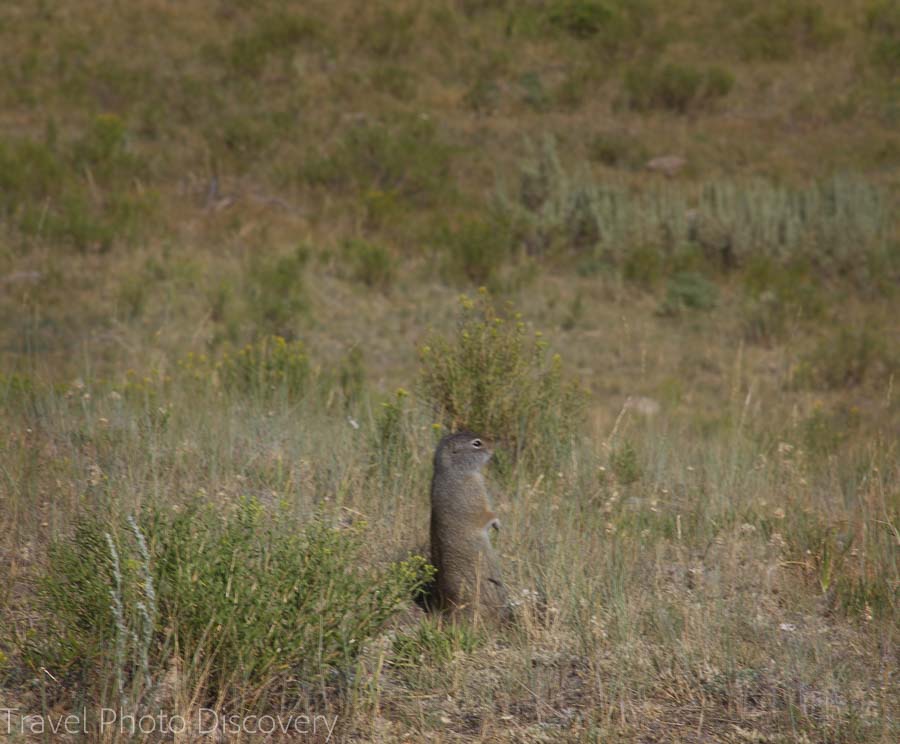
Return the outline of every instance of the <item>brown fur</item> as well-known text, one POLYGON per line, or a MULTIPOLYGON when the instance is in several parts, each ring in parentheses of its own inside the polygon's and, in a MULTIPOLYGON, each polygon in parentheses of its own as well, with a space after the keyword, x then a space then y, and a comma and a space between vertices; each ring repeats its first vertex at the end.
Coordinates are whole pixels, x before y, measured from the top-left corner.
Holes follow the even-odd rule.
POLYGON ((494 619, 509 619, 508 593, 501 577, 498 555, 490 542, 490 529, 499 529, 499 520, 491 508, 486 485, 481 470, 493 454, 483 439, 469 432, 461 432, 444 438, 436 449, 431 493, 431 560, 437 570, 431 604, 441 611, 470 616, 474 614, 494 619))

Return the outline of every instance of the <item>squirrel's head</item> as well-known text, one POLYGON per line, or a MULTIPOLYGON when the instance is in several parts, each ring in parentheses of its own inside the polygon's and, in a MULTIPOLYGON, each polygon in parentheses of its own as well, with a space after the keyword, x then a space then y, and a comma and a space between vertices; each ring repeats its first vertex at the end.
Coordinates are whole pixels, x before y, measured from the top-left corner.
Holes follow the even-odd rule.
POLYGON ((490 459, 493 453, 487 441, 478 435, 468 431, 462 431, 444 437, 437 446, 434 463, 436 471, 449 471, 462 472, 479 471, 490 459))

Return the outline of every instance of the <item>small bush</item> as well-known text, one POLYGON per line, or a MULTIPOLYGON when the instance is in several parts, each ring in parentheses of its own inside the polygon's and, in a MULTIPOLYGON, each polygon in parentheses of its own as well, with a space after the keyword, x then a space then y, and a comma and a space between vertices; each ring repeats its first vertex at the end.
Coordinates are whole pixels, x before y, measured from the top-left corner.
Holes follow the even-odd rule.
POLYGON ((564 377, 560 356, 547 357, 547 345, 540 335, 531 333, 518 316, 508 317, 499 314, 486 291, 482 291, 476 300, 462 297, 462 313, 455 336, 433 335, 421 349, 419 378, 423 396, 447 431, 467 427, 488 437, 501 440, 511 453, 529 463, 552 464, 568 450, 583 418, 584 393, 564 377))
POLYGON ((132 319, 139 318, 142 314, 145 307, 149 289, 147 278, 143 272, 123 278, 118 289, 118 304, 127 318, 132 319))
POLYGON ((664 109, 684 114, 694 108, 705 107, 728 94, 733 86, 734 79, 730 72, 719 67, 712 67, 702 70, 691 66, 670 63, 658 68, 644 65, 631 66, 625 73, 624 87, 629 107, 638 110, 664 109))
POLYGON ((105 114, 96 117, 86 132, 72 142, 58 144, 54 127, 49 127, 46 144, 25 139, 0 141, 0 213, 26 235, 39 235, 81 251, 106 251, 117 242, 131 243, 138 239, 156 206, 153 192, 134 189, 133 178, 143 173, 144 163, 129 149, 126 126, 118 116, 105 114))
POLYGON ((743 272, 745 295, 742 323, 746 340, 757 343, 766 343, 782 338, 793 322, 820 318, 825 310, 824 300, 808 264, 804 262, 794 261, 781 265, 765 257, 758 256, 750 261, 743 272))
POLYGON ((260 18, 249 32, 239 36, 232 41, 226 53, 228 66, 236 73, 250 77, 256 77, 260 75, 271 57, 277 56, 287 61, 298 46, 312 42, 318 43, 324 41, 324 28, 314 19, 282 12, 260 18))
POLYGON ((798 373, 801 381, 813 387, 837 389, 859 386, 872 375, 888 376, 898 368, 898 361, 885 339, 886 334, 877 332, 871 328, 853 329, 842 327, 834 334, 821 340, 815 349, 805 356, 798 373))
POLYGON ((382 476, 387 476, 395 472, 400 467, 408 464, 411 452, 410 445, 410 421, 409 392, 399 387, 395 392, 393 399, 382 402, 376 421, 374 438, 372 447, 373 461, 382 476))
POLYGON ((428 665, 437 665, 441 667, 452 661, 457 654, 470 654, 485 644, 486 637, 478 628, 470 624, 458 623, 439 623, 429 617, 420 623, 410 632, 397 635, 393 642, 394 661, 398 666, 412 670, 428 665))
POLYGON ((467 108, 482 114, 490 114, 499 104, 502 94, 501 89, 492 75, 485 72, 478 74, 467 90, 463 98, 463 102, 467 108))
POLYGON ((362 47, 368 52, 378 57, 392 59, 400 59, 411 50, 416 39, 415 28, 418 13, 417 9, 405 10, 397 10, 390 8, 376 8, 368 18, 364 15, 359 26, 362 47))
POLYGON ((458 224, 441 229, 436 238, 444 256, 444 266, 446 274, 455 281, 469 282, 478 285, 484 285, 491 282, 510 254, 511 248, 511 240, 508 226, 500 219, 464 218, 458 224))
POLYGON ((249 344, 237 351, 225 350, 214 367, 220 384, 226 391, 265 397, 280 392, 290 396, 298 396, 307 391, 311 376, 310 363, 305 347, 300 341, 287 341, 279 336, 265 336, 253 344, 249 344))
POLYGON ((594 0, 563 0, 554 3, 547 14, 551 24, 560 28, 577 38, 585 39, 594 36, 617 20, 617 15, 611 4, 594 0))
POLYGON ((0 208, 5 216, 12 216, 17 209, 30 202, 41 202, 47 198, 58 194, 64 175, 64 166, 54 149, 42 143, 24 139, 18 140, 0 141, 0 208))
POLYGON ((828 611, 837 611, 869 620, 876 616, 887 618, 895 616, 899 594, 897 588, 898 574, 896 558, 896 532, 891 528, 896 522, 895 509, 889 509, 885 515, 884 528, 867 528, 861 541, 854 532, 839 528, 809 513, 798 509, 792 512, 784 529, 789 555, 804 568, 805 577, 824 598, 828 611))
POLYGON ((371 78, 372 84, 375 89, 401 101, 410 101, 415 98, 417 89, 417 78, 414 70, 398 65, 388 64, 377 67, 372 73, 371 78))
POLYGON ((27 409, 33 405, 37 399, 40 389, 30 375, 14 372, 0 373, 0 405, 8 411, 12 411, 19 408, 27 409))
POLYGON ((866 13, 865 28, 870 45, 872 62, 879 68, 889 75, 897 75, 900 71, 900 6, 891 0, 878 0, 871 4, 866 13))
POLYGON ((815 456, 833 456, 853 435, 858 433, 861 417, 859 409, 843 404, 829 410, 817 403, 809 416, 800 422, 800 432, 804 446, 809 453, 815 456))
POLYGON ((610 131, 598 133, 592 137, 588 145, 588 156, 595 161, 611 167, 639 168, 649 159, 649 152, 640 141, 631 135, 621 132, 610 131))
POLYGON ((721 179, 698 184, 660 182, 637 191, 606 179, 594 180, 586 170, 573 179, 558 160, 554 141, 548 138, 540 151, 519 166, 516 191, 500 188, 497 201, 501 213, 509 224, 516 244, 535 256, 567 250, 578 255, 580 266, 591 272, 606 266, 621 268, 636 245, 647 251, 657 250, 667 269, 682 270, 703 266, 727 271, 742 267, 761 257, 783 270, 786 265, 807 264, 816 275, 852 277, 869 290, 886 288, 898 279, 898 247, 889 191, 871 180, 845 174, 799 186, 785 186, 761 179, 721 179))
POLYGON ((750 60, 784 61, 790 59, 799 51, 817 51, 827 48, 840 36, 840 29, 826 14, 824 8, 814 0, 777 0, 759 7, 741 26, 736 40, 744 58, 750 60))
POLYGON ((304 166, 304 175, 311 183, 332 186, 352 186, 363 193, 374 191, 392 193, 417 206, 431 205, 440 194, 446 194, 449 188, 449 170, 452 150, 442 139, 432 121, 425 117, 400 117, 389 125, 371 122, 362 123, 351 127, 331 153, 323 158, 311 158, 304 166))
POLYGON ((279 336, 266 336, 239 349, 226 346, 218 357, 189 353, 178 361, 178 368, 183 380, 200 391, 221 390, 233 395, 248 395, 259 398, 267 398, 276 394, 292 397, 298 397, 308 392, 313 377, 310 362, 304 345, 299 341, 287 341, 279 336))
POLYGON ((608 54, 631 50, 646 36, 648 28, 653 24, 656 14, 652 3, 640 0, 553 0, 546 12, 546 23, 574 38, 591 43, 608 54))
POLYGON ((541 112, 546 111, 550 105, 550 97, 544 85, 539 72, 530 71, 525 73, 519 77, 518 84, 521 94, 521 100, 530 108, 536 111, 541 112))
POLYGON ((637 452, 632 444, 626 441, 614 449, 610 456, 610 466, 618 482, 624 485, 630 484, 639 480, 641 476, 641 468, 637 452))
POLYGON ((660 308, 660 314, 670 316, 677 316, 685 310, 710 310, 718 304, 718 288, 697 272, 678 272, 669 280, 665 299, 660 308))
POLYGON ((546 137, 540 148, 531 147, 533 155, 519 167, 518 197, 514 200, 501 193, 499 200, 504 216, 509 222, 513 234, 525 247, 529 254, 538 255, 564 250, 580 254, 590 253, 600 242, 603 232, 603 222, 601 216, 601 194, 584 170, 576 179, 569 178, 557 157, 555 139, 546 137))
POLYGON ((234 509, 204 504, 197 498, 178 510, 148 508, 131 530, 104 524, 96 516, 80 520, 73 535, 51 546, 49 567, 40 589, 46 632, 28 642, 27 656, 34 668, 44 667, 77 679, 97 694, 116 677, 130 690, 139 679, 146 690, 157 682, 175 648, 192 689, 200 683, 207 700, 243 690, 249 685, 272 694, 308 685, 351 663, 367 639, 381 631, 388 618, 416 591, 427 574, 419 557, 378 569, 367 568, 360 555, 366 539, 365 525, 337 529, 319 515, 298 529, 285 514, 269 514, 257 501, 245 500, 234 509), (146 539, 135 542, 128 532, 146 539))
POLYGON ((73 158, 75 167, 79 169, 90 168, 93 177, 107 181, 118 175, 133 177, 140 164, 138 158, 129 151, 128 144, 128 134, 124 121, 114 114, 103 114, 95 118, 87 132, 73 144, 73 158))
POLYGON ((657 247, 644 245, 630 249, 624 259, 622 274, 624 279, 645 288, 652 288, 661 278, 666 268, 665 258, 657 247))
POLYGON ((586 100, 597 77, 596 71, 591 67, 584 68, 573 68, 567 71, 564 80, 556 86, 553 92, 553 99, 559 108, 572 111, 577 110, 586 100))
POLYGON ((309 253, 304 245, 289 254, 280 256, 256 256, 250 262, 245 293, 249 314, 260 332, 290 337, 293 333, 295 320, 308 309, 308 303, 303 276, 309 253))
POLYGON ((358 239, 345 242, 345 255, 352 268, 353 277, 367 286, 384 290, 389 289, 393 281, 395 272, 395 261, 390 251, 381 245, 358 239))
POLYGON ((362 397, 365 388, 366 368, 363 350, 358 346, 353 346, 341 361, 338 367, 336 375, 338 385, 344 405, 348 408, 362 397))

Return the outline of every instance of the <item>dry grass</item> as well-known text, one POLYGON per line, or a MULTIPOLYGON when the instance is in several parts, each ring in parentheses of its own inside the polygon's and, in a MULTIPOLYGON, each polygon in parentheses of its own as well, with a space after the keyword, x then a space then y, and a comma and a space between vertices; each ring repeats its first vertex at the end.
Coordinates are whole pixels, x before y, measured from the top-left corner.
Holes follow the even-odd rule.
MULTIPOLYGON (((380 3, 167 3, 145 0, 128 4, 7 3, 0 12, 0 34, 15 84, 0 90, 0 691, 1 704, 46 717, 119 703, 118 678, 130 681, 129 706, 194 717, 203 706, 241 714, 337 716, 336 736, 346 741, 896 741, 900 499, 897 164, 896 24, 885 2, 641 3, 639 14, 620 1, 380 3), (163 578, 156 540, 145 562, 126 518, 156 512, 169 518, 199 499, 230 519, 247 503, 257 516, 246 527, 262 581, 286 591, 259 546, 299 546, 312 513, 333 529, 339 564, 346 534, 362 535, 360 566, 371 577, 426 540, 430 459, 441 423, 464 416, 482 421, 510 444, 491 471, 503 528, 498 544, 512 591, 521 598, 519 627, 503 632, 436 624, 409 606, 341 647, 340 656, 258 673, 260 658, 278 658, 264 639, 186 655, 184 613, 146 623, 146 573, 163 578), (493 352, 468 338, 458 295, 486 283, 508 329, 519 311, 523 325, 493 352), (58 557, 85 521, 94 530, 101 567, 110 565, 105 531, 122 546, 123 635, 116 635, 114 573, 81 571, 58 557), (64 654, 49 654, 47 576, 86 589, 57 595, 64 654), (519 357, 539 330, 542 365, 561 355, 545 380, 519 357), (671 179, 643 169, 648 159, 672 153, 688 161, 671 179), (568 379, 587 392, 579 411, 557 385, 568 379), (534 154, 552 141, 554 165, 534 154), (421 361, 426 341, 441 358, 421 361)), ((201 523, 182 547, 217 544, 201 523)))

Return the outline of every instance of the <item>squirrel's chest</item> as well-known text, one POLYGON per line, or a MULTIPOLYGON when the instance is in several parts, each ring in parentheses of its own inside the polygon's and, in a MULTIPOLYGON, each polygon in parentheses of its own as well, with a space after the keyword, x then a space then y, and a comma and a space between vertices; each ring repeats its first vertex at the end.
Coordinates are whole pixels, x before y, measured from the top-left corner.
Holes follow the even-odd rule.
POLYGON ((479 512, 487 508, 489 504, 488 492, 483 475, 479 473, 472 473, 459 478, 447 479, 442 482, 435 482, 432 492, 433 507, 441 511, 464 513, 479 512))

